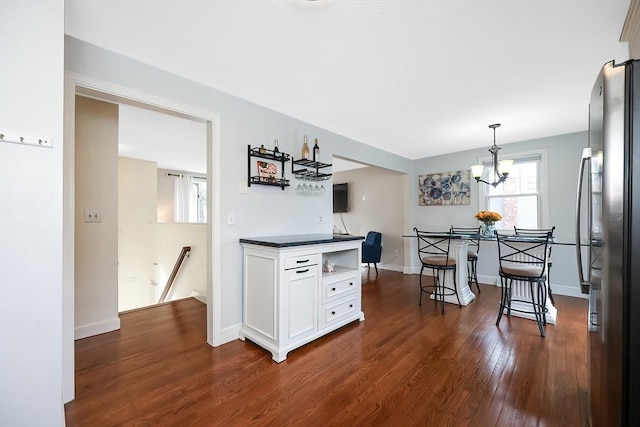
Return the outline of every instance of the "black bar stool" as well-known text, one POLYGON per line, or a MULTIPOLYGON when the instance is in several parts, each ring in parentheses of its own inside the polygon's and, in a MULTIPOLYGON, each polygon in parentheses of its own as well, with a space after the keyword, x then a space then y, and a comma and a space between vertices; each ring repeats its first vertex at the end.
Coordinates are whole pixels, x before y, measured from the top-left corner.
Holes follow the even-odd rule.
MULTIPOLYGON (((548 233, 550 233, 550 237, 552 240, 555 227, 547 228, 535 229, 519 228, 514 225, 514 230, 516 235, 534 237, 539 237, 543 238, 548 233)), ((552 266, 552 262, 551 253, 553 245, 549 244, 547 263, 547 269, 548 295, 551 302, 555 307, 555 303, 551 287, 550 270, 552 266)))
POLYGON ((474 280, 479 294, 481 291, 478 284, 477 273, 477 267, 478 255, 480 247, 480 227, 457 227, 451 226, 451 232, 455 234, 468 236, 468 243, 467 259, 468 283, 470 289, 474 280))
POLYGON ((436 300, 440 298, 441 304, 441 311, 444 315, 444 297, 447 295, 455 295, 458 301, 459 308, 461 307, 456 284, 456 260, 449 255, 451 232, 436 232, 420 231, 414 227, 418 240, 418 256, 422 265, 420 272, 420 306, 423 293, 433 294, 436 300), (422 273, 425 268, 431 268, 434 280, 432 285, 424 285, 422 281, 422 273), (453 287, 446 286, 446 272, 451 270, 453 277, 453 287), (440 277, 442 272, 442 280, 440 277))
POLYGON ((499 268, 499 273, 501 280, 501 296, 500 307, 496 325, 498 327, 505 309, 509 318, 511 311, 534 314, 541 336, 545 337, 547 286, 547 278, 546 274, 547 266, 548 249, 551 233, 549 232, 543 237, 535 236, 529 237, 500 234, 496 232, 496 236, 498 244, 499 268), (514 280, 528 283, 531 297, 530 301, 512 299, 511 292, 514 280), (512 301, 531 303, 533 311, 528 311, 512 308, 512 301))

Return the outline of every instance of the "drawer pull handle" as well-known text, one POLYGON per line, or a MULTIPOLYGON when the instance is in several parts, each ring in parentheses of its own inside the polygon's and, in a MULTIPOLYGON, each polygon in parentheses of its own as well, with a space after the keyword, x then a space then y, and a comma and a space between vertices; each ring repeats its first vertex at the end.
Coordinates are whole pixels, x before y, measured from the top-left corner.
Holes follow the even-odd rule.
POLYGON ((307 260, 298 260, 295 262, 299 264, 301 263, 305 263, 309 262, 309 259, 305 259, 307 260))
POLYGON ((350 281, 349 286, 353 286, 353 282, 351 282, 350 281))
POLYGON ((334 291, 337 289, 334 287, 330 290, 334 291))
POLYGON ((332 311, 331 314, 334 315, 335 315, 335 311, 332 311))
POLYGON ((353 304, 350 304, 349 307, 352 308, 353 308, 353 304))
POLYGON ((296 275, 297 274, 305 273, 309 271, 308 267, 307 269, 304 270, 300 270, 296 271, 296 275))

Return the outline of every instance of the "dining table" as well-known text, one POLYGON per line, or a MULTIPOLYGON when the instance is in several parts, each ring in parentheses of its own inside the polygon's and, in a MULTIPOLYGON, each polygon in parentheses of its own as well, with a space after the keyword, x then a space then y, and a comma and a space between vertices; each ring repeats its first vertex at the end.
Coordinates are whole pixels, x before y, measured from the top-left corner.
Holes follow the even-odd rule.
MULTIPOLYGON (((451 280, 454 273, 456 276, 456 289, 460 298, 460 302, 462 306, 468 306, 476 297, 468 282, 467 260, 468 242, 473 239, 480 239, 481 241, 496 242, 495 236, 488 236, 477 234, 444 233, 436 236, 445 237, 450 236, 450 254, 456 261, 457 266, 464 266, 464 268, 456 268, 455 272, 447 272, 450 276, 447 277, 447 281, 451 280)), ((520 300, 531 300, 531 295, 528 283, 521 281, 514 281, 512 287, 512 298, 520 300)), ((551 302, 548 297, 545 305, 546 309, 547 324, 555 324, 557 320, 557 309, 551 302)), ((512 311, 510 315, 535 321, 534 314, 512 311)), ((531 308, 529 303, 513 301, 512 307, 527 311, 531 308)), ((447 295, 444 300, 448 303, 457 304, 458 302, 455 295, 447 295)), ((514 235, 511 240, 513 242, 521 241, 526 244, 527 237, 519 237, 514 235)), ((417 239, 417 235, 414 233, 410 234, 403 234, 402 238, 410 238, 417 239)), ((497 277, 496 286, 501 286, 498 271, 495 271, 495 277, 497 277)), ((563 244, 552 239, 550 244, 563 244)), ((484 256, 486 251, 478 253, 479 257, 484 256)), ((413 248, 412 252, 417 254, 417 248, 413 248)), ((548 281, 544 286, 549 286, 548 281)), ((434 299, 434 295, 431 295, 431 299, 434 299)))

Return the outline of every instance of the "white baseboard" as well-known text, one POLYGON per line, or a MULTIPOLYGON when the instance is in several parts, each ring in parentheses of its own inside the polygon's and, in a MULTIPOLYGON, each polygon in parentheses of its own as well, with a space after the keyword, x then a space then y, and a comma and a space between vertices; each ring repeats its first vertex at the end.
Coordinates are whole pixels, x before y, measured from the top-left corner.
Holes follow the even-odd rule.
MULTIPOLYGON (((404 267, 402 265, 398 265, 392 264, 386 263, 388 264, 378 264, 378 268, 380 269, 394 271, 399 272, 403 272, 404 267)), ((373 265, 372 268, 374 268, 373 265)))
POLYGON ((192 289, 191 297, 192 297, 201 302, 205 304, 207 304, 207 299, 206 295, 194 289, 193 291, 192 289))
POLYGON ((405 266, 404 268, 403 266, 403 273, 406 274, 419 274, 420 272, 420 267, 405 266))
POLYGON ((235 325, 222 329, 222 335, 220 345, 239 339, 240 329, 241 331, 242 324, 237 324, 239 325, 235 325))
MULTIPOLYGON (((552 283, 551 288, 554 295, 559 295, 580 298, 588 298, 588 295, 582 294, 580 288, 576 286, 562 285, 552 283)), ((492 276, 478 275, 478 283, 499 286, 500 286, 500 282, 499 277, 492 276)), ((417 267, 405 267, 403 271, 404 274, 419 274, 421 268, 417 267)), ((425 270, 427 276, 431 273, 425 270)))
POLYGON ((500 286, 500 284, 499 277, 491 276, 478 275, 478 282, 483 284, 487 284, 491 285, 500 286))
MULTIPOLYGON (((399 265, 387 264, 377 264, 378 269, 381 270, 386 270, 399 272, 403 273, 404 271, 403 272, 404 267, 399 265)), ((368 270, 369 268, 366 263, 365 264, 361 264, 361 270, 368 270)), ((373 264, 373 262, 369 269, 375 272, 375 268, 373 264)))
POLYGON ((552 284, 551 287, 553 295, 560 295, 573 297, 580 298, 588 299, 588 295, 582 293, 579 287, 555 284, 552 284))
POLYGON ((74 332, 74 339, 76 340, 113 331, 120 329, 120 320, 118 316, 116 318, 96 323, 80 326, 75 327, 74 332))

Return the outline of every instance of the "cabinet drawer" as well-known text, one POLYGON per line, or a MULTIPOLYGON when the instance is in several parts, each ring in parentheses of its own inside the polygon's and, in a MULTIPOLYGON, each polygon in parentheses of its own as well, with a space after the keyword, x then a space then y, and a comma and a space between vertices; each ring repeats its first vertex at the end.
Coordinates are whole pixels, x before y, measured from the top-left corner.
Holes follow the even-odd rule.
POLYGON ((345 296, 351 293, 356 293, 358 283, 357 278, 354 274, 353 276, 348 277, 329 283, 323 283, 323 301, 326 302, 345 296))
POLYGON ((284 267, 285 269, 289 269, 301 267, 311 265, 316 265, 320 263, 320 256, 317 254, 311 254, 313 255, 298 256, 285 258, 284 267))
POLYGON ((341 303, 330 306, 324 306, 322 310, 323 314, 322 323, 321 328, 343 319, 358 312, 359 310, 359 305, 356 297, 342 301, 341 303))

